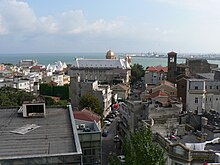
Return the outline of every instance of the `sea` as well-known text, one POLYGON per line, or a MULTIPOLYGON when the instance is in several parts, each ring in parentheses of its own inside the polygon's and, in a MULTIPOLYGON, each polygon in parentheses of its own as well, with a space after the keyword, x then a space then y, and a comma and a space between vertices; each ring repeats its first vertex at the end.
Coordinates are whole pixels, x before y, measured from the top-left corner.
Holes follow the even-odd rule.
MULTIPOLYGON (((38 64, 48 65, 49 64, 53 64, 58 61, 64 62, 67 64, 71 64, 74 60, 76 58, 98 59, 105 59, 105 57, 106 53, 26 53, 22 54, 18 53, 19 54, 0 54, 0 63, 10 63, 15 65, 19 63, 20 60, 27 59, 33 59, 38 61, 38 64)), ((155 58, 145 57, 140 57, 132 56, 131 59, 131 63, 134 64, 139 64, 143 66, 144 68, 150 66, 156 66, 158 65, 167 66, 167 58, 153 57, 155 58)), ((209 63, 214 64, 218 64, 220 67, 220 60, 208 60, 209 63)), ((126 55, 122 53, 116 53, 117 58, 122 58, 126 55)), ((185 63, 185 59, 178 59, 178 56, 177 58, 177 62, 178 64, 183 63, 185 63)))

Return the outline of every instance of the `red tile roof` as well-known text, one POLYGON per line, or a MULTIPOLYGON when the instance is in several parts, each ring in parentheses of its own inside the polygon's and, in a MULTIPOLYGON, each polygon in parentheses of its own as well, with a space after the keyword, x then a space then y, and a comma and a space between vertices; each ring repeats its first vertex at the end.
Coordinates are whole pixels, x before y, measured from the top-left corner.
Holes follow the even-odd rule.
POLYGON ((163 84, 173 87, 175 87, 174 83, 170 82, 166 80, 162 80, 164 81, 161 81, 161 86, 163 84))
POLYGON ((80 111, 75 111, 73 112, 75 120, 76 119, 88 121, 92 121, 90 122, 96 121, 98 123, 100 121, 101 117, 97 114, 93 112, 92 111, 87 109, 84 109, 80 111))
POLYGON ((160 91, 153 92, 155 93, 150 93, 150 97, 153 98, 160 96, 168 96, 168 94, 166 94, 166 93, 159 90, 160 91))
POLYGON ((163 71, 164 72, 168 72, 168 67, 164 67, 160 65, 156 66, 151 66, 147 68, 147 71, 155 72, 159 72, 163 71))

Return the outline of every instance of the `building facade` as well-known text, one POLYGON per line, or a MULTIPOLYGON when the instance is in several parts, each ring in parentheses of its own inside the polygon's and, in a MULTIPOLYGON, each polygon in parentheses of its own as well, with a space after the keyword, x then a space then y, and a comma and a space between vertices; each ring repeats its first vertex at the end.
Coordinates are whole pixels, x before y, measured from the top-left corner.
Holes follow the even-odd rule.
POLYGON ((75 119, 76 125, 80 143, 82 149, 83 157, 83 165, 101 165, 102 163, 102 152, 101 131, 95 121, 91 122, 88 121, 75 119))
POLYGON ((151 66, 147 68, 145 72, 145 84, 159 84, 160 82, 160 81, 168 79, 167 78, 167 67, 157 66, 151 66))
POLYGON ((123 83, 128 83, 130 79, 131 73, 131 68, 127 58, 123 59, 88 59, 76 58, 72 65, 72 66, 69 71, 70 78, 76 74, 80 74, 81 81, 82 80, 89 80, 91 81, 96 80, 104 82, 106 82, 109 84, 113 84, 114 81, 119 81, 123 83))
POLYGON ((220 81, 207 80, 203 79, 187 79, 186 98, 186 109, 189 111, 195 111, 199 113, 202 113, 206 111, 213 110, 220 112, 220 108, 219 110, 220 104, 219 100, 220 98, 220 81))
POLYGON ((146 120, 148 117, 148 111, 149 105, 147 102, 137 101, 128 101, 127 99, 127 101, 119 103, 120 119, 118 123, 118 128, 117 133, 122 142, 123 142, 123 140, 126 136, 130 136, 131 133, 133 133, 139 129, 141 125, 141 121, 144 120, 146 120))
POLYGON ((207 73, 211 72, 211 66, 206 59, 199 59, 190 58, 186 59, 186 64, 189 68, 190 72, 194 75, 196 73, 207 73))
POLYGON ((100 106, 103 110, 103 116, 107 116, 111 109, 112 99, 112 90, 111 90, 109 85, 102 85, 98 84, 98 81, 80 81, 81 77, 77 75, 71 77, 70 88, 70 94, 71 102, 74 108, 77 109, 79 104, 80 98, 82 96, 86 94, 87 93, 91 93, 99 99, 100 106))

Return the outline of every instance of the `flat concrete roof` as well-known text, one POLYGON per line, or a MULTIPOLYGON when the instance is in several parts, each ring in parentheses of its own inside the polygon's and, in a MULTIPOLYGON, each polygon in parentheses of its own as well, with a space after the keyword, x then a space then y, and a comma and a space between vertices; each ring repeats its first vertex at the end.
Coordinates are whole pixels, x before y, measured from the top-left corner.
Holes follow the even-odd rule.
POLYGON ((51 156, 49 155, 69 154, 77 152, 75 140, 71 122, 70 114, 68 109, 56 108, 46 108, 46 118, 29 118, 17 117, 17 109, 0 109, 0 159, 5 159, 13 157, 29 157, 39 155, 46 155, 51 156), (28 124, 35 124, 40 127, 33 130, 23 135, 10 132, 27 125, 28 124))
POLYGON ((85 133, 83 134, 88 133, 100 133, 101 131, 96 123, 97 122, 92 122, 83 120, 75 119, 76 125, 78 125, 79 128, 80 126, 80 124, 85 124, 85 128, 89 128, 89 132, 88 130, 81 129, 77 129, 77 132, 80 133, 85 133))

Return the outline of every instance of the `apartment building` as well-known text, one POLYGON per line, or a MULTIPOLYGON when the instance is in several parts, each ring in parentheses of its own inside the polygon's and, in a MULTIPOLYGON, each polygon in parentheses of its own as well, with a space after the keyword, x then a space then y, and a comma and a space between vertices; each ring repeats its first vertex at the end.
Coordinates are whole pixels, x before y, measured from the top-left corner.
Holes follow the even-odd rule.
POLYGON ((186 83, 186 109, 189 111, 195 111, 199 113, 203 113, 204 111, 215 110, 219 112, 220 112, 219 108, 220 104, 219 100, 220 98, 220 81, 216 81, 205 79, 187 79, 186 83))
POLYGON ((167 67, 164 67, 160 65, 158 66, 151 66, 146 69, 144 78, 145 80, 145 84, 158 84, 161 82, 159 81, 165 80, 167 79, 167 75, 168 69, 167 67))
POLYGON ((70 87, 70 92, 71 102, 74 108, 78 108, 80 97, 87 93, 91 93, 99 99, 100 107, 102 107, 103 111, 103 116, 107 116, 111 109, 112 99, 112 90, 111 90, 109 85, 100 85, 97 80, 95 81, 80 81, 81 76, 75 75, 75 77, 72 76, 71 78, 70 87))

